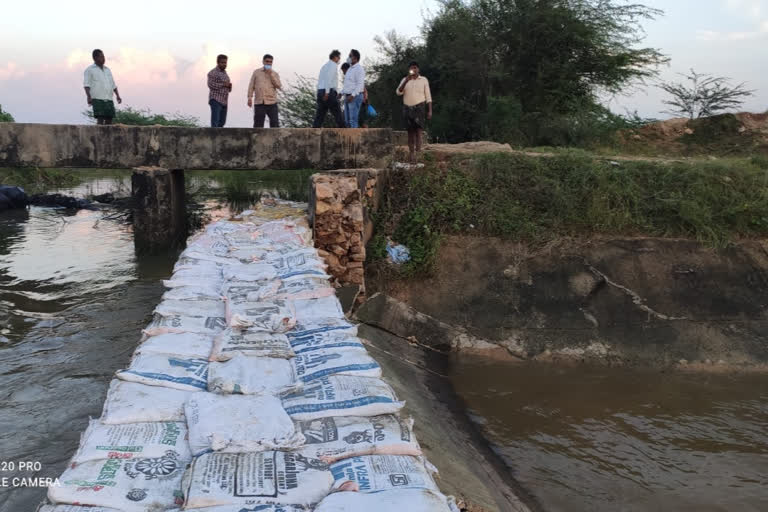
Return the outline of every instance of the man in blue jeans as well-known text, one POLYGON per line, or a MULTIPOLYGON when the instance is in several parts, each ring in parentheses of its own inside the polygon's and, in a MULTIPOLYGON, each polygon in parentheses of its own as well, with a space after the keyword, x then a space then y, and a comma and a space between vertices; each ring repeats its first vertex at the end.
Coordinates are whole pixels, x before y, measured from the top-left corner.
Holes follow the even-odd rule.
POLYGON ((360 59, 360 53, 355 49, 351 49, 349 57, 350 67, 346 73, 344 79, 344 84, 342 89, 342 93, 344 97, 345 111, 345 119, 347 127, 352 128, 359 128, 359 114, 361 106, 363 102, 363 94, 365 87, 365 72, 363 68, 359 63, 360 59))
POLYGON ((217 66, 208 73, 207 78, 209 93, 209 103, 211 110, 211 127, 224 127, 226 120, 227 112, 228 96, 232 89, 232 84, 226 71, 228 57, 222 54, 217 56, 217 66))

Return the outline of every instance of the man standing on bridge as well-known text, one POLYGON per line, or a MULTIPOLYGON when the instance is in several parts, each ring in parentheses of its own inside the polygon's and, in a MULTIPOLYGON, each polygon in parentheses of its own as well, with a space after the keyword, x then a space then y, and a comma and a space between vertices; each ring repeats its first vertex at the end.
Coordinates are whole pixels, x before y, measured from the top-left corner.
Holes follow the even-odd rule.
POLYGON ((265 119, 268 115, 271 128, 279 128, 277 97, 277 90, 282 88, 280 78, 278 73, 272 69, 273 59, 273 55, 267 54, 263 58, 263 67, 255 70, 252 75, 248 90, 248 106, 254 108, 254 128, 263 128, 265 119))
POLYGON ((349 56, 350 67, 345 75, 342 93, 345 98, 345 119, 347 127, 352 128, 359 128, 359 114, 363 101, 365 85, 365 72, 363 68, 359 63, 360 59, 360 54, 358 50, 352 49, 349 56))
POLYGON ((210 71, 207 76, 207 80, 209 91, 209 103, 211 110, 211 128, 224 127, 226 121, 227 113, 228 96, 232 89, 232 84, 226 70, 228 59, 227 55, 221 54, 217 56, 217 66, 210 71))
POLYGON ((329 61, 321 68, 318 80, 317 91, 317 105, 316 116, 313 125, 314 128, 320 128, 323 124, 327 112, 330 110, 335 119, 337 127, 342 128, 345 126, 338 99, 338 65, 341 53, 337 50, 333 50, 329 56, 329 61))
POLYGON ((85 70, 84 77, 84 87, 87 99, 87 104, 93 107, 93 113, 98 125, 110 125, 116 113, 113 101, 113 93, 116 98, 119 105, 122 101, 111 72, 109 68, 105 66, 105 56, 101 49, 96 49, 91 53, 94 63, 85 70))

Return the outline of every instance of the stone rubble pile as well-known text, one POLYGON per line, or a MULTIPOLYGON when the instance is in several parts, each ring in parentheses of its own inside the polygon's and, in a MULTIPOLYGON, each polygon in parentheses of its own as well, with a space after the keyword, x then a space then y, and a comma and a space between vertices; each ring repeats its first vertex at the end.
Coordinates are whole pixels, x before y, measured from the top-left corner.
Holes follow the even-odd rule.
MULTIPOLYGON (((397 512, 456 512, 455 502, 441 493, 433 479, 437 471, 424 457, 412 431, 413 420, 400 415, 404 404, 381 378, 381 368, 368 354, 354 324, 348 322, 331 287, 325 264, 312 244, 311 232, 298 204, 280 203, 245 212, 238 220, 215 222, 190 239, 166 284, 167 290, 129 365, 112 380, 101 418, 91 421, 70 464, 49 491, 41 512, 147 512, 190 510, 205 512, 326 512, 330 511, 397 512)), ((362 246, 358 240, 330 225, 359 228, 357 185, 344 183, 322 198, 333 214, 324 218, 324 244, 338 246, 337 263, 353 278, 362 246)))

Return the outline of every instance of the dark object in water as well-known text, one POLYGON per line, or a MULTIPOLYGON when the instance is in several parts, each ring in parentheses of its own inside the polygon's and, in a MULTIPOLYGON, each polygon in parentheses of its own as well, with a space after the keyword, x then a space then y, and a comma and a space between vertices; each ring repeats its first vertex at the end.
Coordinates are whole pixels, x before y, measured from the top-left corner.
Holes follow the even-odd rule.
POLYGON ((93 200, 100 203, 109 204, 115 201, 115 198, 113 194, 108 192, 108 193, 97 195, 92 196, 93 200))
POLYGON ((15 186, 10 186, 0 185, 0 211, 8 209, 23 208, 29 204, 29 199, 23 188, 15 186))
POLYGON ((30 204, 37 206, 56 207, 63 207, 71 209, 96 209, 96 207, 89 201, 85 199, 79 199, 72 197, 59 194, 37 194, 30 197, 30 204))

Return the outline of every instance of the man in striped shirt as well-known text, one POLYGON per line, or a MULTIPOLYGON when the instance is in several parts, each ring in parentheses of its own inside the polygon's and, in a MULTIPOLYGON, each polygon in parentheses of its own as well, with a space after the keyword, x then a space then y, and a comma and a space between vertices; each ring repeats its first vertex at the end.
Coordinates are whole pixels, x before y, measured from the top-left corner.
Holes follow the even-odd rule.
POLYGON ((226 55, 221 54, 217 56, 217 66, 210 71, 207 76, 207 80, 209 91, 209 105, 211 109, 211 127, 215 128, 220 127, 224 127, 226 121, 228 100, 228 96, 232 89, 232 84, 226 71, 228 59, 226 55))

